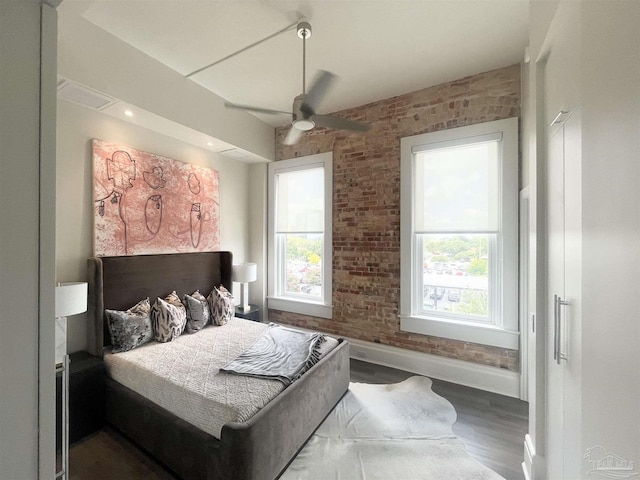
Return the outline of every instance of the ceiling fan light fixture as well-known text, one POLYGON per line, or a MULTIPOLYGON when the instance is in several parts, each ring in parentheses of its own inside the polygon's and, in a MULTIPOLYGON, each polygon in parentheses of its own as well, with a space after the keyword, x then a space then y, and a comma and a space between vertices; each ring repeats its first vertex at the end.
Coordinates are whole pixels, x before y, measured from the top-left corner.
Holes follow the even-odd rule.
POLYGON ((310 119, 300 119, 293 121, 292 125, 296 128, 303 131, 307 131, 312 129, 315 127, 315 123, 310 119))

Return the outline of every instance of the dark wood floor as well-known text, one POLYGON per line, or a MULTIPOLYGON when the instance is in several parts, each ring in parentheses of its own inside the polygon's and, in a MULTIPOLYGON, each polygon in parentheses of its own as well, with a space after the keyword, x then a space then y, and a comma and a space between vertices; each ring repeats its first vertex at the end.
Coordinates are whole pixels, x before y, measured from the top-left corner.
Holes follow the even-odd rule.
MULTIPOLYGON (((524 438, 528 423, 528 404, 519 400, 433 379, 433 390, 453 404, 459 417, 453 428, 455 434, 463 440, 470 454, 483 464, 510 480, 524 480, 521 468, 524 438)), ((70 480, 174 480, 173 476, 113 429, 107 428, 72 445, 70 451, 70 480)), ((360 361, 351 360, 351 382, 386 384, 400 382, 414 374, 360 361)))

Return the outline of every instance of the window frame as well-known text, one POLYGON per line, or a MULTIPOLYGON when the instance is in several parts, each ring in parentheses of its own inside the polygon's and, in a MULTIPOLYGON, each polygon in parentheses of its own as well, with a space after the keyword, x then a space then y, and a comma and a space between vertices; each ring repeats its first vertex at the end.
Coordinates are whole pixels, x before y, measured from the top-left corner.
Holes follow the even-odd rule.
POLYGON ((268 293, 267 298, 268 308, 278 310, 323 318, 332 318, 332 238, 333 156, 332 152, 312 155, 274 162, 268 165, 268 281, 268 293), (319 302, 302 296, 290 295, 286 296, 280 291, 285 277, 284 264, 279 261, 284 258, 283 242, 278 240, 276 233, 276 180, 277 174, 312 169, 322 167, 324 171, 324 206, 322 272, 322 293, 319 302))
POLYGON ((403 331, 513 349, 517 349, 519 341, 518 321, 518 123, 518 117, 500 120, 401 138, 401 282, 400 327, 403 331), (423 234, 415 232, 414 218, 415 190, 415 150, 426 149, 431 144, 464 144, 473 143, 473 137, 496 135, 501 135, 499 154, 501 193, 498 204, 499 214, 499 228, 494 247, 496 251, 492 260, 495 270, 494 277, 489 279, 489 295, 493 296, 494 305, 489 307, 490 323, 469 320, 448 312, 426 311, 422 309, 422 237, 417 237, 423 234))

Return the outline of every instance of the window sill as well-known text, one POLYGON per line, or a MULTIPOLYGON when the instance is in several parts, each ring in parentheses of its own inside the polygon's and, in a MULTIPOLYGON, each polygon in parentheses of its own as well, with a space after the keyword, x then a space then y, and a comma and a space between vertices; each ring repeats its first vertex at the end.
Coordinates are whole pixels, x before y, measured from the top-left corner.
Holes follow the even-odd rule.
POLYGON ((436 319, 426 317, 410 316, 405 316, 401 315, 401 331, 415 333, 479 344, 515 350, 519 349, 519 332, 505 329, 491 325, 484 325, 436 319))
POLYGON ((267 297, 268 308, 278 310, 321 318, 332 319, 332 306, 320 303, 307 302, 281 298, 279 297, 267 297))

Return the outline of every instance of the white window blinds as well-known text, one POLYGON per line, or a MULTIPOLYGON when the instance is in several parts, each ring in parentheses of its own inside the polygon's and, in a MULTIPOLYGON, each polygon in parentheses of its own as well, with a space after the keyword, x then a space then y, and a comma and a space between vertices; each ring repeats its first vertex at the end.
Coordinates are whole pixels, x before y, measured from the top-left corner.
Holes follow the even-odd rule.
POLYGON ((501 134, 468 138, 461 142, 442 142, 413 148, 416 178, 415 188, 414 233, 495 233, 499 230, 500 220, 500 152, 501 134))
POLYGON ((302 170, 293 170, 277 173, 276 186, 276 234, 307 233, 322 233, 324 229, 324 168, 319 167, 302 170))

